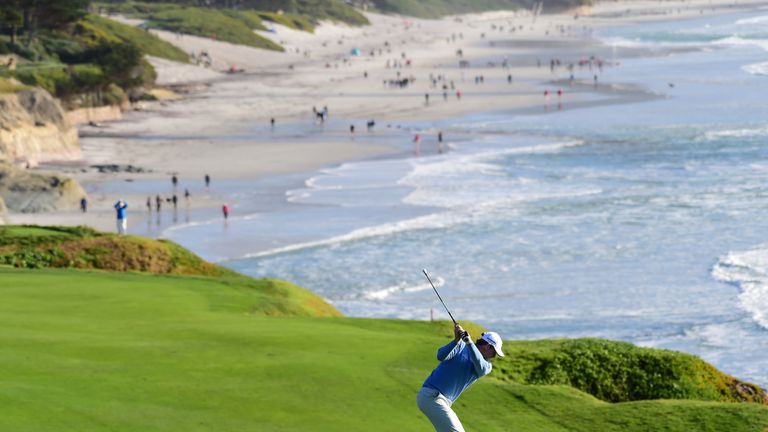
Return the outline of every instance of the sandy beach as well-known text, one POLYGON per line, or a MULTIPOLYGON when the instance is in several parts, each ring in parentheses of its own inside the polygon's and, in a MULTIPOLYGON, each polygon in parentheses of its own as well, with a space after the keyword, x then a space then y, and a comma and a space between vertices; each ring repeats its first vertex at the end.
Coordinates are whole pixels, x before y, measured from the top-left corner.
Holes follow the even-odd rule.
POLYGON ((628 103, 654 97, 639 89, 598 83, 599 71, 576 69, 571 82, 566 65, 593 56, 608 68, 621 66, 612 63, 610 47, 597 46, 590 36, 593 29, 603 26, 722 13, 756 6, 763 2, 688 1, 666 2, 601 3, 590 10, 533 17, 528 11, 487 13, 426 20, 370 14, 371 26, 356 28, 324 22, 313 35, 277 26, 277 33, 262 33, 287 47, 283 54, 191 36, 159 31, 155 34, 191 53, 208 52, 213 60, 212 68, 179 64, 159 59, 151 59, 159 74, 158 83, 183 94, 180 100, 145 103, 118 122, 80 128, 84 160, 75 165, 46 165, 41 168, 63 171, 83 183, 90 195, 89 213, 11 215, 12 222, 63 225, 87 224, 106 231, 114 229, 112 204, 119 196, 143 211, 147 196, 168 198, 174 193, 169 178, 175 173, 181 181, 177 195, 181 198, 186 188, 192 191, 191 209, 218 209, 227 198, 227 190, 203 190, 202 177, 208 173, 215 181, 258 179, 272 175, 307 172, 347 161, 411 153, 415 132, 434 140, 437 129, 410 130, 408 123, 460 117, 473 113, 503 111, 514 113, 575 108, 600 103, 628 103), (144 172, 99 172, 87 167, 100 164, 132 165, 144 172), (313 111, 328 107, 329 120, 320 124, 313 111), (388 85, 389 81, 408 78, 409 86, 401 89, 388 85), (552 59, 562 60, 561 67, 549 68, 552 59), (375 127, 368 132, 366 122, 375 120, 375 127), (122 182, 126 187, 115 188, 109 185, 122 182), (229 74, 231 67, 243 72, 229 74), (362 55, 350 54, 355 47, 362 55))

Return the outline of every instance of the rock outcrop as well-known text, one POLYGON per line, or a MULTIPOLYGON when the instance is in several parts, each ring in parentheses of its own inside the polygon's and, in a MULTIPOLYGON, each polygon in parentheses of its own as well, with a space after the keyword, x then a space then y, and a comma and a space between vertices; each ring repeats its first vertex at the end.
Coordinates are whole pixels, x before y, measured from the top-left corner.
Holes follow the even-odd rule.
POLYGON ((82 156, 77 131, 68 120, 63 109, 56 99, 40 87, 12 93, 0 94, 0 158, 13 163, 27 164, 33 166, 45 161, 77 160, 82 156))
POLYGON ((8 222, 7 208, 6 207, 3 199, 0 196, 0 225, 7 224, 8 222))
POLYGON ((14 167, 12 164, 0 162, 0 196, 4 199, 8 209, 12 212, 27 213, 33 213, 60 210, 78 209, 80 199, 87 195, 77 181, 57 174, 36 173, 14 167))

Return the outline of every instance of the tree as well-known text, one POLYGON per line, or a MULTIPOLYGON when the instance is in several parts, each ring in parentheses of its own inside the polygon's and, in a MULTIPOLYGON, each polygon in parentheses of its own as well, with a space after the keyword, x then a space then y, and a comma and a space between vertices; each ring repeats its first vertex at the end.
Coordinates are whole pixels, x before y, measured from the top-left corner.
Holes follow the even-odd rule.
POLYGON ((21 15, 22 19, 23 29, 26 34, 26 45, 29 46, 36 35, 39 28, 42 28, 54 30, 63 28, 85 16, 91 0, 12 0, 13 3, 17 4, 18 10, 12 5, 9 9, 16 9, 21 15))
POLYGON ((16 44, 17 33, 23 22, 23 18, 19 0, 7 0, 0 3, 0 28, 7 30, 11 40, 11 44, 16 44))
POLYGON ((48 29, 60 29, 84 17, 87 13, 91 0, 38 0, 37 2, 40 6, 39 24, 48 29))
POLYGON ((141 65, 142 53, 140 49, 134 45, 129 43, 104 43, 93 49, 90 53, 93 57, 93 62, 98 65, 104 71, 104 75, 108 77, 119 86, 126 89, 143 84, 139 70, 141 65))

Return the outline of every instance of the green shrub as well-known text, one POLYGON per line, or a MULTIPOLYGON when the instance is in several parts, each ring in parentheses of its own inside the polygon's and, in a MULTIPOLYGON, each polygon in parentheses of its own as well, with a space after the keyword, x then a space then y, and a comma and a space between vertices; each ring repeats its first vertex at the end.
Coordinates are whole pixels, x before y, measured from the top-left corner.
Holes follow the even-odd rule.
POLYGON ((739 381, 718 371, 713 367, 695 356, 671 351, 636 347, 632 344, 598 339, 577 339, 541 342, 534 346, 519 341, 509 347, 510 356, 497 363, 503 379, 528 384, 567 385, 588 393, 604 401, 619 402, 658 399, 686 399, 720 401, 743 401, 761 403, 768 402, 766 395, 759 387, 739 381))
POLYGON ((102 94, 102 102, 107 105, 119 105, 124 102, 127 98, 124 90, 120 87, 114 84, 110 84, 102 94))
POLYGON ((77 88, 77 91, 88 91, 100 88, 109 82, 109 78, 105 76, 104 71, 98 65, 88 64, 72 65, 69 69, 74 86, 73 90, 77 88))
POLYGON ((233 276, 242 277, 230 270, 207 262, 173 242, 155 240, 131 236, 122 236, 100 233, 85 227, 72 227, 2 226, 0 230, 0 264, 31 268, 56 267, 71 267, 112 271, 134 271, 161 274, 175 274, 217 276, 233 276))
POLYGON ((66 71, 64 65, 56 65, 52 66, 48 65, 42 66, 40 67, 25 67, 12 71, 6 72, 5 75, 15 78, 27 85, 40 87, 53 94, 59 95, 58 90, 65 91, 70 88, 69 76, 66 71))
MULTIPOLYGON (((0 264, 9 265, 19 268, 28 268, 33 269, 50 267, 55 263, 60 263, 66 258, 60 249, 53 248, 42 251, 24 250, 10 254, 0 255, 0 264)), ((58 265, 62 267, 63 265, 58 265)))

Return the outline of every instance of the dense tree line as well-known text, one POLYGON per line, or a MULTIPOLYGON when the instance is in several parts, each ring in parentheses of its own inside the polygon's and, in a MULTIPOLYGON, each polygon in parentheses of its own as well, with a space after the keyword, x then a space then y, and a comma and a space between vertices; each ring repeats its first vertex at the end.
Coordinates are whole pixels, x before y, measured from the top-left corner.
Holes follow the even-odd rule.
POLYGON ((18 35, 22 33, 25 37, 25 44, 29 45, 41 29, 47 29, 54 30, 63 28, 85 16, 91 1, 87 0, 3 0, 0 4, 0 29, 10 36, 11 44, 16 44, 18 35))
POLYGON ((0 31, 6 37, 0 37, 0 53, 13 53, 23 60, 23 65, 13 70, 0 69, 0 76, 18 79, 25 84, 42 87, 63 100, 67 105, 78 106, 83 105, 90 106, 119 103, 125 99, 125 91, 151 84, 154 78, 151 66, 143 60, 143 52, 133 43, 111 34, 87 14, 92 0, 0 0, 0 31))

